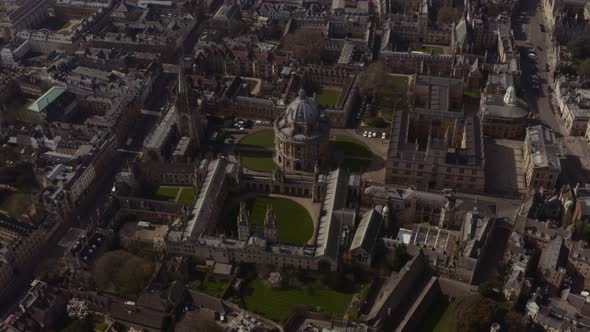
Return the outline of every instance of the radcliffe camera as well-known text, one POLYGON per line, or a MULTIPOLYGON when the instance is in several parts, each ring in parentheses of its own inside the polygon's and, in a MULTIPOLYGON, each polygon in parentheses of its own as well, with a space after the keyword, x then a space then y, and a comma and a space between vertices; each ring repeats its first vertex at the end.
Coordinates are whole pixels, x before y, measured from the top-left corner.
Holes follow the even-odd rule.
POLYGON ((0 0, 0 332, 431 332, 590 331, 590 0, 538 0, 450 1, 430 0, 0 0))

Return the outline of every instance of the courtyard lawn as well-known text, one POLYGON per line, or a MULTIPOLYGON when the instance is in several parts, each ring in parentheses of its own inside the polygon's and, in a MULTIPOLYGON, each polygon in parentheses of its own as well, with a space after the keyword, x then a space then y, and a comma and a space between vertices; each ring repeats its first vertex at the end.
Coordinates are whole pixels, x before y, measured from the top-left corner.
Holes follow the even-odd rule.
POLYGON ((145 194, 144 197, 150 199, 164 201, 181 203, 182 204, 191 204, 196 197, 196 194, 193 187, 167 186, 160 186, 152 191, 145 194))
POLYGON ((480 96, 480 92, 478 91, 465 89, 464 91, 464 95, 470 97, 475 98, 479 98, 480 96))
POLYGON ((13 218, 20 219, 20 216, 30 207, 32 203, 31 196, 29 193, 20 192, 16 192, 11 194, 5 198, 0 202, 0 210, 4 211, 13 218))
POLYGON ((182 188, 178 187, 160 186, 156 192, 155 195, 156 199, 160 200, 173 202, 175 201, 179 191, 182 188))
MULTIPOLYGON (((264 223, 267 207, 272 206, 278 222, 278 236, 280 241, 292 243, 305 243, 312 237, 314 228, 311 216, 305 208, 296 202, 290 199, 281 197, 257 196, 246 200, 246 205, 250 211, 251 219, 251 224, 256 227, 264 228, 264 223)), ((224 232, 228 234, 237 234, 237 218, 239 210, 239 203, 232 206, 224 217, 224 232)))
POLYGON ((342 154, 345 167, 354 172, 361 172, 367 169, 371 161, 373 154, 366 144, 350 136, 336 136, 334 142, 334 151, 342 154))
POLYGON ((194 188, 190 187, 183 187, 179 196, 178 197, 178 203, 185 204, 189 204, 193 203, 196 197, 196 194, 194 188))
POLYGON ((223 294, 227 286, 228 282, 223 280, 217 279, 208 275, 202 280, 196 280, 188 284, 188 286, 191 290, 196 291, 202 292, 212 296, 220 298, 223 294))
POLYGON ((431 313, 427 318, 425 322, 426 323, 430 317, 430 316, 435 317, 435 313, 439 318, 434 327, 430 326, 433 332, 457 332, 457 323, 452 305, 448 303, 448 299, 444 298, 434 303, 434 309, 431 313))
POLYGON ((251 94, 254 91, 258 84, 258 81, 253 79, 250 79, 246 78, 245 81, 247 82, 249 91, 251 94))
POLYGON ((330 106, 336 106, 341 93, 341 89, 340 88, 330 87, 324 87, 326 88, 322 88, 320 93, 316 96, 316 100, 317 104, 321 105, 330 106))
POLYGON ((269 173, 271 173, 276 166, 272 158, 272 153, 263 151, 240 151, 240 159, 244 167, 254 171, 269 173))
POLYGON ((245 297, 245 304, 247 309, 265 315, 263 316, 278 322, 283 322, 287 320, 292 311, 293 306, 299 304, 305 305, 324 314, 336 317, 341 317, 346 310, 352 298, 353 293, 342 293, 323 287, 306 290, 301 288, 295 289, 274 289, 269 287, 262 280, 253 280, 250 285, 252 291, 251 294, 245 297))
POLYGON ((274 149, 274 132, 271 130, 262 130, 248 135, 241 139, 237 144, 244 147, 253 147, 269 149, 274 149))
POLYGON ((444 49, 442 47, 430 46, 425 46, 417 48, 416 48, 411 51, 417 51, 426 53, 430 54, 439 55, 444 53, 444 49))

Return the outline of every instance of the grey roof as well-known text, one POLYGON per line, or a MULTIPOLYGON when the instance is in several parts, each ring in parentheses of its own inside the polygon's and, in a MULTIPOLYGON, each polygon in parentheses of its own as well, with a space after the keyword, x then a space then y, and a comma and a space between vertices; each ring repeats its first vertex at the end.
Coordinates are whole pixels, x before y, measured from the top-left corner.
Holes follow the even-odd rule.
POLYGON ((503 97, 496 95, 489 95, 485 97, 484 103, 483 110, 484 117, 490 116, 492 117, 509 118, 516 119, 520 118, 524 118, 528 116, 528 111, 526 108, 526 104, 522 99, 517 99, 516 103, 512 105, 504 103, 503 97))
POLYGON ((538 265, 539 268, 545 270, 549 269, 552 270, 556 270, 558 267, 560 256, 563 248, 563 244, 564 240, 561 236, 557 236, 556 238, 550 241, 546 247, 542 250, 538 265))
POLYGON ((116 320, 126 322, 143 326, 158 330, 164 330, 166 318, 166 314, 134 305, 128 305, 121 303, 113 303, 110 308, 109 313, 110 317, 116 320))
POLYGON ((459 44, 463 44, 465 42, 467 35, 467 25, 465 19, 461 19, 455 28, 456 39, 459 44))
POLYGON ((561 146, 556 140, 555 135, 551 129, 539 125, 537 126, 527 128, 525 144, 529 144, 529 149, 535 167, 551 167, 559 169, 561 168, 559 157, 561 153, 561 146))
POLYGON ((197 199, 194 205, 191 213, 191 217, 187 222, 187 224, 183 234, 183 239, 191 238, 192 239, 196 239, 204 229, 209 221, 214 209, 212 205, 216 203, 219 195, 222 189, 225 178, 225 169, 223 159, 216 159, 208 163, 205 178, 198 190, 197 199))
POLYGON ((191 291, 190 292, 193 301, 193 305, 206 308, 212 311, 223 313, 226 311, 226 307, 222 300, 208 295, 203 293, 191 291))
POLYGON ((340 226, 333 216, 333 212, 343 207, 346 199, 346 183, 341 182, 342 172, 339 168, 329 173, 327 182, 327 186, 322 209, 325 213, 320 218, 318 225, 315 256, 327 256, 333 259, 337 259, 339 247, 340 226))
POLYGON ((319 119, 319 111, 315 101, 307 96, 304 90, 301 90, 297 98, 292 102, 288 106, 285 112, 285 118, 289 123, 313 126, 319 119))
POLYGON ((176 108, 172 107, 157 126, 147 139, 146 138, 145 147, 147 149, 161 149, 166 140, 170 134, 174 125, 176 117, 176 108))
POLYGON ((373 208, 368 212, 364 215, 356 230, 350 249, 351 251, 359 248, 364 250, 368 253, 372 252, 377 242, 377 238, 379 234, 381 227, 382 220, 381 216, 379 212, 373 208))

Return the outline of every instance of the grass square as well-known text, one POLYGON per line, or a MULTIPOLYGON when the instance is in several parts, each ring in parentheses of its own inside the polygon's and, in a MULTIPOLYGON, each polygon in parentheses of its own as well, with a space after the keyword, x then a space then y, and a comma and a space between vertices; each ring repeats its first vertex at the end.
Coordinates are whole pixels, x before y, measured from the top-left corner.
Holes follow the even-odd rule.
POLYGON ((266 317, 277 322, 283 322, 288 319, 294 305, 300 304, 308 306, 324 314, 335 317, 341 317, 344 313, 349 305, 353 295, 352 293, 344 293, 329 289, 322 286, 310 286, 305 289, 300 288, 282 289, 275 289, 270 287, 263 280, 255 280, 250 283, 251 291, 250 295, 245 297, 246 308, 255 312, 261 313, 266 317))
POLYGON ((316 103, 320 105, 329 106, 333 106, 337 105, 341 92, 341 88, 328 87, 324 87, 316 97, 316 103))
POLYGON ((181 187, 181 192, 178 198, 178 203, 185 204, 190 204, 194 202, 196 198, 196 194, 194 188, 190 187, 183 187, 182 189, 181 187))

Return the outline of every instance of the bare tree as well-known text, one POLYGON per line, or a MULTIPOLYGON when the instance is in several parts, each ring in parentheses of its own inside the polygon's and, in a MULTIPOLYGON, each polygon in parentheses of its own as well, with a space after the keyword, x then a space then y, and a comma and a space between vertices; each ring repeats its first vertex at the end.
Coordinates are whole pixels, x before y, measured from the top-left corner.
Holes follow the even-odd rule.
POLYGON ((320 62, 322 50, 324 46, 324 37, 321 31, 309 28, 300 28, 291 33, 285 35, 283 41, 283 46, 285 50, 292 51, 295 57, 303 63, 313 63, 315 64, 320 62))
POLYGON ((365 71, 361 73, 358 82, 358 86, 361 94, 366 95, 372 94, 374 98, 378 94, 380 89, 384 87, 386 79, 387 72, 386 67, 380 60, 369 65, 365 71))

